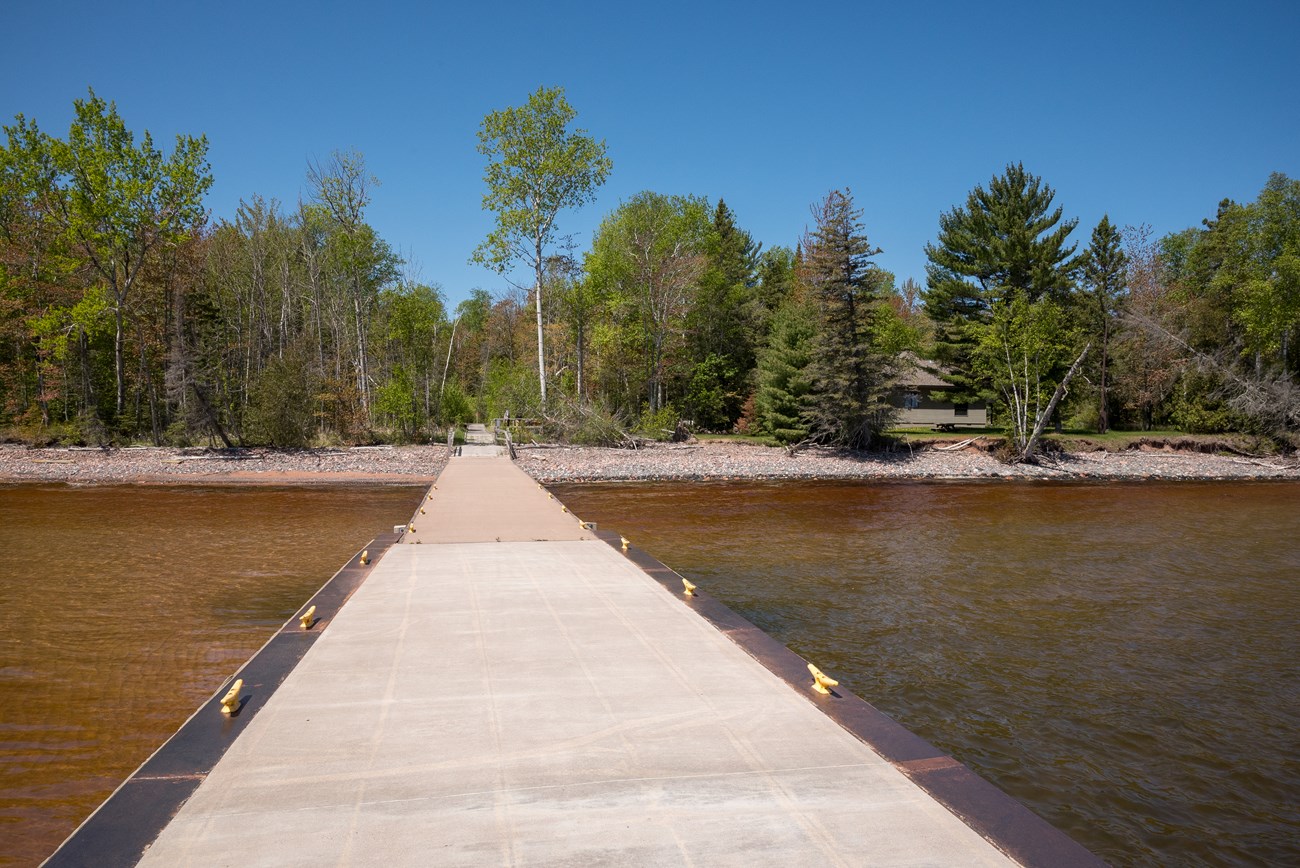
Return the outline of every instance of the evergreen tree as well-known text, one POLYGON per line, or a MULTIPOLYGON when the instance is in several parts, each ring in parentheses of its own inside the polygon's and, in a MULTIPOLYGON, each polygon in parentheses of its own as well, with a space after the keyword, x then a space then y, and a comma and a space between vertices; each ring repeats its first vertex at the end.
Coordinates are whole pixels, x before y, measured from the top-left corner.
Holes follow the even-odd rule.
POLYGON ((688 390, 688 403, 697 423, 705 429, 730 429, 739 416, 749 390, 745 379, 755 364, 757 329, 754 304, 755 270, 758 247, 749 234, 736 226, 733 211, 720 199, 714 211, 711 229, 705 240, 706 268, 701 276, 687 321, 692 365, 688 390))
POLYGON ((1065 244, 1078 221, 1062 219, 1062 208, 1051 209, 1054 191, 1017 162, 992 179, 987 190, 979 185, 969 193, 967 203, 941 215, 938 244, 928 244, 926 312, 936 324, 935 355, 953 373, 952 380, 958 388, 957 400, 991 396, 987 384, 972 368, 972 353, 980 341, 995 304, 1021 296, 1032 303, 1046 296, 1062 302, 1071 290, 1075 246, 1065 244))
POLYGON ((779 246, 762 251, 756 263, 756 285, 754 295, 755 321, 758 347, 764 346, 771 330, 773 317, 786 301, 794 285, 795 252, 788 248, 779 246))
POLYGON ((1084 257, 1082 272, 1084 279, 1092 293, 1091 318, 1098 338, 1099 360, 1099 407, 1097 427, 1099 433, 1105 433, 1109 426, 1108 393, 1108 372, 1113 321, 1117 314, 1117 306, 1126 283, 1127 258, 1123 250, 1120 232, 1109 222, 1108 215, 1104 215, 1101 221, 1093 231, 1090 246, 1084 257))
POLYGON ((755 397, 755 408, 762 430, 782 443, 795 443, 805 439, 810 434, 803 419, 812 387, 810 364, 812 357, 812 341, 815 330, 815 315, 809 305, 796 298, 791 298, 775 312, 772 318, 769 343, 759 356, 757 372, 758 385, 755 397))
POLYGON ((861 223, 861 211, 854 208, 850 192, 833 190, 815 210, 816 227, 805 245, 803 273, 818 314, 818 327, 813 346, 811 370, 815 387, 806 417, 812 436, 821 442, 853 448, 867 448, 889 423, 892 412, 885 399, 894 373, 894 359, 880 348, 877 321, 887 275, 869 261, 880 250, 870 245, 861 223))

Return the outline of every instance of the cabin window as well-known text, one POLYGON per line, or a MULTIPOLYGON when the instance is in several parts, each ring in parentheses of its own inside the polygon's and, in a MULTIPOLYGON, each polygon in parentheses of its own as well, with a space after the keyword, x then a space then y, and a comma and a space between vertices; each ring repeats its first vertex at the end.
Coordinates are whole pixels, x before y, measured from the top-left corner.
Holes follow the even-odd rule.
POLYGON ((919 408, 920 402, 920 396, 918 391, 914 390, 910 390, 905 393, 903 403, 905 409, 912 410, 919 408))
POLYGON ((968 416, 968 404, 964 403, 958 403, 954 405, 954 416, 968 416))

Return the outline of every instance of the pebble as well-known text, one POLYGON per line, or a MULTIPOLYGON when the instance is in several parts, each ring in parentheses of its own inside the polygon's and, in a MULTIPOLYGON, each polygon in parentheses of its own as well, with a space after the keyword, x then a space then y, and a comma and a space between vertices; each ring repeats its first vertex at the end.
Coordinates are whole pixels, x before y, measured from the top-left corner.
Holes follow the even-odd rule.
MULTIPOLYGON (((837 479, 1057 479, 1098 480, 1279 479, 1300 480, 1300 464, 1293 458, 1252 458, 1185 452, 1133 450, 1043 456, 1037 464, 1006 465, 976 447, 949 453, 922 447, 913 452, 854 453, 814 447, 790 455, 784 449, 708 440, 690 449, 658 443, 637 450, 590 447, 519 447, 517 465, 541 483, 612 480, 837 479)), ((419 483, 436 478, 448 459, 450 450, 441 445, 289 450, 257 449, 217 450, 139 447, 116 449, 40 449, 0 444, 0 482, 46 481, 79 484, 150 483, 250 483, 254 484, 419 483)))
POLYGON ((1131 451, 1118 453, 1100 452, 1043 456, 1037 464, 1007 465, 975 447, 949 453, 926 448, 914 452, 854 453, 822 448, 805 449, 792 456, 782 449, 745 444, 707 441, 690 450, 655 444, 639 450, 580 447, 520 448, 518 465, 541 483, 622 480, 825 479, 1073 479, 1096 480, 1121 479, 1300 479, 1300 465, 1294 460, 1245 458, 1188 452, 1131 451))

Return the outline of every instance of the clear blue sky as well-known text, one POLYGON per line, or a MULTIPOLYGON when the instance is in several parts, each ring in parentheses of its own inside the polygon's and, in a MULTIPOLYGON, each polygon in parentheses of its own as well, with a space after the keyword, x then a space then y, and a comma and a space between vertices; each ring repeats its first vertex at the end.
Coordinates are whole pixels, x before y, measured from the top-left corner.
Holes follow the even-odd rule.
POLYGON ((1017 160, 1053 186, 1081 241, 1104 212, 1117 224, 1151 223, 1159 234, 1198 224, 1223 197, 1252 200, 1273 170, 1300 178, 1300 2, 1280 2, 892 3, 652 3, 626 11, 614 3, 253 3, 19 1, 5 11, 5 50, 0 56, 0 119, 22 112, 56 135, 65 136, 73 102, 90 87, 117 104, 128 125, 170 146, 175 133, 207 133, 215 182, 207 203, 215 218, 232 217, 240 198, 260 194, 292 205, 303 191, 306 161, 356 147, 382 182, 367 216, 380 233, 456 302, 474 287, 502 290, 504 280, 466 260, 492 223, 481 207, 483 160, 475 149, 477 125, 488 111, 522 103, 540 84, 564 86, 584 128, 607 142, 615 167, 596 203, 559 221, 584 250, 599 220, 640 189, 726 198, 743 226, 767 246, 793 245, 809 220, 809 205, 833 187, 851 186, 883 268, 924 281, 924 244, 935 237, 940 212, 964 201, 967 192, 1017 160))

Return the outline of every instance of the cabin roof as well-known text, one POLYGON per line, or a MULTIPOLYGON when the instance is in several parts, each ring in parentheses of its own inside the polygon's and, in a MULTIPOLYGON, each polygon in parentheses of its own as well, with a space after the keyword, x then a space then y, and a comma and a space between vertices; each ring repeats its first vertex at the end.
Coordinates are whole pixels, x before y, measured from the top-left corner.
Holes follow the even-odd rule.
POLYGON ((915 388, 952 388, 952 384, 942 379, 941 374, 947 371, 936 362, 920 358, 916 354, 909 351, 905 351, 899 354, 900 367, 902 368, 899 380, 901 386, 915 388))

